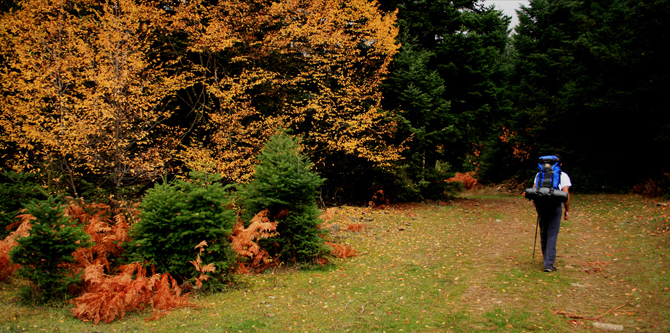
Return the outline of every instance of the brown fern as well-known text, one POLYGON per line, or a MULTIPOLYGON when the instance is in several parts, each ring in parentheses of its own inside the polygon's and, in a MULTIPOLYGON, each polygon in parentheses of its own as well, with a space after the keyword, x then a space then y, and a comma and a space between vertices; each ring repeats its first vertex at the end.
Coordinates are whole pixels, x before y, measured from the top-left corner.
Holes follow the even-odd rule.
POLYGON ((196 287, 199 289, 202 288, 202 282, 209 279, 209 275, 206 273, 214 273, 216 268, 212 263, 203 266, 200 254, 204 251, 204 247, 207 246, 207 242, 203 240, 202 242, 196 245, 195 249, 199 249, 199 253, 197 255, 196 260, 190 262, 201 275, 195 278, 196 287))
POLYGON ((350 224, 343 230, 348 231, 359 232, 368 227, 366 225, 362 223, 357 223, 359 224, 350 224))
POLYGON ((148 304, 153 310, 153 315, 145 320, 158 319, 171 310, 180 307, 196 307, 188 299, 188 294, 184 295, 174 279, 167 273, 161 275, 157 274, 147 277, 146 269, 139 262, 119 267, 119 274, 112 276, 107 276, 103 273, 104 269, 101 263, 88 266, 84 271, 84 277, 89 287, 87 292, 72 301, 76 305, 71 311, 75 317, 85 321, 92 321, 97 324, 102 321, 108 323, 118 318, 123 318, 126 312, 144 310, 148 304))
POLYGON ((70 204, 65 211, 65 215, 73 219, 77 219, 83 226, 85 232, 91 236, 91 241, 95 244, 89 248, 80 248, 73 254, 76 261, 75 268, 83 269, 89 265, 96 263, 101 263, 108 272, 111 270, 110 263, 110 259, 122 256, 123 251, 121 247, 124 242, 128 241, 127 231, 130 226, 124 213, 119 209, 112 209, 109 205, 97 203, 84 205, 70 204), (111 214, 116 214, 112 217, 111 218, 111 214))
POLYGON ((475 173, 476 172, 472 171, 471 172, 461 173, 456 173, 455 176, 446 180, 448 182, 460 182, 462 183, 464 188, 467 189, 475 189, 479 187, 480 187, 480 185, 475 177, 475 173))
POLYGON ((267 251, 264 250, 255 242, 260 239, 272 237, 279 234, 276 232, 277 222, 271 222, 268 216, 270 211, 266 209, 257 214, 253 217, 249 226, 246 229, 240 217, 231 236, 232 249, 236 251, 240 257, 245 258, 246 262, 239 261, 237 269, 237 273, 248 273, 252 270, 258 272, 266 269, 273 264, 267 251))
POLYGON ((358 255, 358 251, 357 251, 349 246, 332 242, 326 240, 325 244, 333 248, 334 249, 330 252, 336 257, 341 258, 346 258, 353 257, 358 255))
POLYGON ((17 245, 16 239, 19 237, 25 237, 29 236, 29 231, 32 227, 31 220, 35 219, 31 214, 21 214, 16 217, 20 220, 14 223, 13 223, 11 228, 18 226, 18 228, 7 236, 4 240, 0 241, 0 281, 4 281, 12 275, 14 271, 21 266, 11 262, 9 254, 10 250, 17 245))
POLYGON ((319 217, 323 222, 327 222, 332 220, 333 219, 335 215, 335 211, 334 208, 327 208, 323 214, 319 217))

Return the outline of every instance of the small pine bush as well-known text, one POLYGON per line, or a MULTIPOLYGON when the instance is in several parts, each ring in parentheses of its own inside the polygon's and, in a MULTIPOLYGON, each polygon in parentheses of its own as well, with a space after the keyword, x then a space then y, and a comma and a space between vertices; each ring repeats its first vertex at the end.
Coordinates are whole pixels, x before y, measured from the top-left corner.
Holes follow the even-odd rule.
POLYGON ((37 174, 11 172, 3 170, 0 174, 0 240, 8 236, 11 231, 6 227, 16 222, 16 217, 20 212, 24 203, 30 202, 32 199, 43 200, 47 197, 45 190, 37 183, 37 174))
POLYGON ((17 245, 10 251, 10 257, 13 262, 22 265, 17 274, 30 280, 37 286, 37 293, 43 301, 66 295, 69 286, 81 280, 81 271, 76 274, 67 265, 75 261, 73 254, 78 248, 90 246, 89 240, 90 236, 86 234, 81 225, 77 225, 77 221, 64 216, 64 208, 62 204, 57 202, 53 196, 49 196, 44 202, 33 201, 25 206, 26 213, 32 215, 35 219, 31 221, 32 225, 29 236, 16 238, 17 245))
POLYGON ((177 180, 173 182, 155 186, 146 193, 139 207, 140 214, 138 223, 132 225, 129 233, 132 240, 126 247, 133 261, 147 262, 155 266, 158 272, 169 273, 181 283, 201 275, 190 262, 200 253, 195 247, 204 240, 209 246, 201 255, 202 263, 215 265, 218 278, 223 279, 235 262, 235 253, 231 247, 229 239, 236 221, 236 213, 229 208, 230 202, 226 187, 216 182, 220 177, 196 173, 192 173, 191 181, 177 180))
POLYGON ((259 157, 260 162, 257 166, 251 182, 243 187, 243 201, 245 209, 245 221, 250 221, 255 214, 265 209, 269 210, 270 219, 278 222, 277 230, 278 236, 262 240, 261 244, 272 256, 284 261, 309 262, 327 252, 323 239, 318 234, 323 231, 318 228, 320 214, 316 202, 318 191, 324 180, 317 174, 311 171, 312 164, 305 156, 301 155, 298 143, 285 132, 280 131, 269 139, 259 157))

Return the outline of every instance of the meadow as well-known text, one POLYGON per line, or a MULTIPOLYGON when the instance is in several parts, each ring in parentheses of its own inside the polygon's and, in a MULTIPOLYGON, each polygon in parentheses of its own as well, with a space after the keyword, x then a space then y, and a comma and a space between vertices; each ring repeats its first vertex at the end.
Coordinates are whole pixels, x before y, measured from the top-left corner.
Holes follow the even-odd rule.
POLYGON ((357 256, 333 260, 326 266, 307 269, 279 266, 258 275, 240 275, 228 290, 217 293, 193 293, 190 299, 196 306, 174 310, 159 320, 144 322, 151 312, 131 313, 110 324, 83 322, 71 316, 69 304, 38 305, 21 303, 19 293, 23 281, 15 279, 0 285, 0 331, 15 332, 403 332, 570 332, 593 331, 596 324, 627 331, 670 332, 670 212, 667 201, 632 195, 572 195, 572 218, 562 222, 558 243, 557 272, 543 273, 539 235, 533 259, 536 219, 532 203, 517 195, 497 193, 489 190, 469 193, 449 202, 402 204, 376 208, 343 206, 333 208, 334 217, 326 223, 332 239, 357 251, 357 256))

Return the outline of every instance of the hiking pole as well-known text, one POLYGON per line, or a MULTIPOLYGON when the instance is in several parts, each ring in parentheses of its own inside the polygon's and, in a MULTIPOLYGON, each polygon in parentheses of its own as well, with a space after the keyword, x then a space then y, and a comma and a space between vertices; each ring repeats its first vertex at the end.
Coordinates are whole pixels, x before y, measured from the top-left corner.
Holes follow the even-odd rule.
POLYGON ((533 251, 533 258, 534 260, 536 246, 537 236, 538 226, 539 228, 540 217, 538 213, 538 215, 536 227, 535 237, 533 251))

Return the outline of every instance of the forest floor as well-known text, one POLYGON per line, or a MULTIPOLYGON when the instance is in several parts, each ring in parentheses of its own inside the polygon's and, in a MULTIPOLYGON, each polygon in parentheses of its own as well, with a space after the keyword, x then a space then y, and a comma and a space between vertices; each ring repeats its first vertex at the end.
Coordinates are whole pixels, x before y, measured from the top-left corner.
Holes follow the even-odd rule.
POLYGON ((334 209, 335 215, 328 223, 332 230, 331 238, 359 251, 356 257, 335 260, 322 269, 298 270, 288 267, 273 269, 259 275, 246 275, 238 278, 238 288, 215 294, 192 295, 191 300, 199 307, 174 310, 158 321, 144 322, 150 313, 129 314, 113 323, 96 325, 73 318, 67 307, 25 306, 18 302, 17 282, 0 285, 0 331, 23 332, 423 332, 573 332, 615 329, 631 332, 670 332, 670 203, 632 195, 572 195, 572 218, 562 222, 558 245, 557 272, 542 272, 542 256, 538 239, 533 260, 536 218, 532 204, 518 195, 504 195, 489 191, 479 193, 471 192, 447 203, 395 205, 383 208, 339 207, 334 209), (361 231, 345 231, 348 225, 363 225, 361 231))

